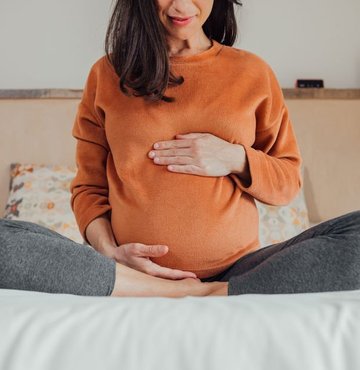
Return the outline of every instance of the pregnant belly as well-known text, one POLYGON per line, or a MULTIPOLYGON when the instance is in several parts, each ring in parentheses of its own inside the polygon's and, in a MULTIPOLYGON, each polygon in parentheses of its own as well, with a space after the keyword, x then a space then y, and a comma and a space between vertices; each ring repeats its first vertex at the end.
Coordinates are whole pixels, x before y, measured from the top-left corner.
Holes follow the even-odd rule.
POLYGON ((216 184, 222 188, 218 190, 215 183, 206 189, 202 186, 202 193, 195 192, 193 187, 187 191, 177 192, 161 192, 159 186, 157 191, 146 197, 139 195, 137 201, 125 200, 121 195, 112 197, 112 227, 118 244, 133 243, 141 243, 149 245, 158 244, 168 245, 169 251, 162 257, 150 257, 153 262, 165 267, 195 272, 199 278, 208 277, 222 271, 232 264, 239 258, 258 247, 258 214, 253 198, 237 189, 235 192, 233 184, 227 179, 226 183, 216 184))

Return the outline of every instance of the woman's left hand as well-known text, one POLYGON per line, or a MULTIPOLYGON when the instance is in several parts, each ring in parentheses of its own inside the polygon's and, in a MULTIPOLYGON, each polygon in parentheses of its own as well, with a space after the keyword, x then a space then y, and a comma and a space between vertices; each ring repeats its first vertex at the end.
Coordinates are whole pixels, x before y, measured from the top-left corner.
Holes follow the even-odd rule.
POLYGON ((162 165, 167 165, 169 171, 174 172, 185 173, 204 176, 225 176, 237 169, 241 168, 245 164, 246 156, 242 145, 232 144, 210 133, 190 133, 186 134, 176 135, 177 140, 161 141, 154 144, 152 149, 148 154, 155 164, 162 165))

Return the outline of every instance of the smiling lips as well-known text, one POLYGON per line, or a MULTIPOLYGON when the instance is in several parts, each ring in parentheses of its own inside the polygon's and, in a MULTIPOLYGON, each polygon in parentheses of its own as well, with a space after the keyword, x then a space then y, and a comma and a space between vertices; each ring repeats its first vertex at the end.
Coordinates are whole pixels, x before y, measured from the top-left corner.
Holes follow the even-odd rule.
POLYGON ((188 19, 192 17, 179 18, 181 17, 171 17, 171 18, 176 20, 183 21, 188 19))
POLYGON ((173 24, 178 25, 186 25, 190 23, 193 17, 182 18, 176 17, 170 17, 169 15, 169 17, 171 20, 173 24))

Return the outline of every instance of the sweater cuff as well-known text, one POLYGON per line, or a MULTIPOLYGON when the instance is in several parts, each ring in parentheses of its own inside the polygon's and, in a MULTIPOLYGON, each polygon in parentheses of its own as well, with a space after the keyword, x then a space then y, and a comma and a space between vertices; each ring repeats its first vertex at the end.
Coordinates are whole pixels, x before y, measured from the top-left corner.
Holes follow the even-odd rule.
POLYGON ((248 163, 250 179, 249 183, 243 179, 238 175, 233 173, 229 175, 236 183, 241 190, 250 194, 256 194, 259 187, 258 181, 257 180, 259 171, 261 171, 262 164, 259 155, 258 151, 251 147, 246 145, 242 145, 245 151, 248 163))
POLYGON ((104 205, 102 206, 94 207, 84 212, 79 216, 78 223, 79 230, 85 242, 89 245, 91 245, 89 241, 87 239, 85 234, 87 226, 95 219, 105 214, 112 209, 110 205, 104 205))

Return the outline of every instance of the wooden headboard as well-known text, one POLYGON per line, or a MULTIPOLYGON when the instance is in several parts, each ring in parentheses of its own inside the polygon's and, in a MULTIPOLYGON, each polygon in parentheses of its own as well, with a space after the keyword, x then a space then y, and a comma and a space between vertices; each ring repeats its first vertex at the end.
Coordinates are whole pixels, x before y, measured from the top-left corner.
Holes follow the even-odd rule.
MULTIPOLYGON (((311 222, 320 222, 347 212, 360 209, 360 96, 358 89, 353 94, 343 91, 288 89, 283 90, 303 158, 305 170, 304 179, 304 189, 310 217, 311 222)), ((55 164, 75 164, 75 141, 70 134, 81 95, 81 90, 73 91, 37 90, 37 92, 24 90, 18 91, 0 90, 0 127, 1 131, 0 158, 0 211, 2 216, 8 194, 9 178, 9 167, 11 162, 55 164)))

